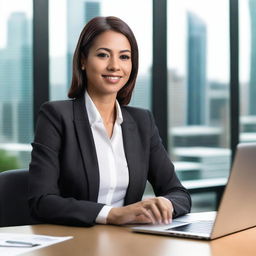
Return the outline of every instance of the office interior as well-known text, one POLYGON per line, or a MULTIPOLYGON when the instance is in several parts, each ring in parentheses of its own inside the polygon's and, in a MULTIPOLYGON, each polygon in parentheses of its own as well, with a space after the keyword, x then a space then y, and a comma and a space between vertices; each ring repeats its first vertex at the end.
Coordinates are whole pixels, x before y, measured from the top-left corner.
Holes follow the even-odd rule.
MULTIPOLYGON (((117 16, 127 22, 134 32, 138 42, 140 55, 140 64, 136 87, 130 105, 149 109, 153 112, 162 140, 174 164, 178 176, 191 193, 193 202, 192 212, 216 210, 228 177, 238 142, 256 142, 256 0, 131 0, 127 1, 111 0, 0 0, 0 171, 28 168, 37 114, 41 104, 47 101, 67 99, 67 92, 71 81, 72 57, 80 32, 86 22, 96 16, 117 16)), ((145 192, 145 197, 153 194, 149 184, 145 192)))

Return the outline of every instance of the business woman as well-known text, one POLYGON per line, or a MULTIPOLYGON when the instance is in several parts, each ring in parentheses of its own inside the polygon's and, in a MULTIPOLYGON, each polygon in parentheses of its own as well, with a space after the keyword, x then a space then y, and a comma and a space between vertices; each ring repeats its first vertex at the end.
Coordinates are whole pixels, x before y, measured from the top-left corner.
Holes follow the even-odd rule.
POLYGON ((149 111, 127 106, 131 98, 138 70, 138 49, 135 37, 127 24, 118 18, 114 17, 96 17, 87 24, 82 31, 73 57, 73 74, 71 86, 68 95, 72 100, 49 102, 42 105, 38 118, 29 173, 29 203, 32 215, 44 222, 68 225, 89 226, 99 223, 112 224, 149 223, 170 223, 173 218, 189 212, 191 205, 191 199, 186 189, 182 186, 175 173, 174 168, 162 144, 152 115, 149 111), (143 195, 147 180, 152 184, 156 197, 142 200, 143 195))

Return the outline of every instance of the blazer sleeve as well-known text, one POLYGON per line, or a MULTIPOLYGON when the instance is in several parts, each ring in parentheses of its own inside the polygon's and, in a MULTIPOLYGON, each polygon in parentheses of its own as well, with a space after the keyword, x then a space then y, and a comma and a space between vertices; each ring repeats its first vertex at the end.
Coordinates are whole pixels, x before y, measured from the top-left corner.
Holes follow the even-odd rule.
POLYGON ((172 202, 174 209, 173 217, 174 218, 187 213, 191 211, 191 198, 187 190, 183 187, 175 173, 174 167, 163 145, 157 128, 154 121, 152 114, 148 111, 151 122, 151 138, 150 147, 149 170, 148 179, 152 186, 157 197, 158 196, 162 196, 168 199, 172 202))
POLYGON ((89 226, 93 225, 98 214, 104 205, 89 201, 76 199, 73 197, 62 197, 58 183, 60 175, 60 153, 62 149, 63 137, 63 127, 61 115, 54 107, 54 105, 50 103, 46 103, 41 108, 38 118, 33 146, 31 163, 29 169, 29 204, 32 215, 45 222, 68 225, 79 226, 89 226))

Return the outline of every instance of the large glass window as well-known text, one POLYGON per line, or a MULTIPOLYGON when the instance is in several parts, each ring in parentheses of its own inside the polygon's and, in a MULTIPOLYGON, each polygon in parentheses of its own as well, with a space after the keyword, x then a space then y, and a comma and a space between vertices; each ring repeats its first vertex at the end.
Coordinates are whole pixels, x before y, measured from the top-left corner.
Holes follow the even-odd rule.
POLYGON ((25 0, 21 1, 17 0, 0 0, 0 171, 16 168, 27 168, 30 158, 30 153, 31 149, 30 144, 33 137, 33 123, 32 118, 33 114, 32 97, 32 11, 32 0, 25 0))
POLYGON ((240 91, 240 142, 249 142, 256 141, 256 101, 255 103, 256 95, 256 0, 239 0, 239 54, 239 63, 240 91))
POLYGON ((169 141, 169 151, 174 163, 178 175, 182 181, 202 180, 202 181, 211 179, 214 182, 221 181, 228 176, 230 165, 229 114, 229 1, 218 0, 214 1, 194 0, 168 0, 168 105, 169 141))
POLYGON ((111 0, 80 0, 74 1, 50 0, 50 50, 50 91, 52 100, 61 99, 65 99, 71 82, 72 58, 79 35, 84 25, 92 18, 96 16, 116 16, 124 20, 132 29, 137 39, 140 53, 140 65, 138 78, 133 97, 130 105, 147 108, 151 109, 151 77, 152 55, 152 5, 151 1, 145 0, 141 1, 131 0, 127 1, 111 0))

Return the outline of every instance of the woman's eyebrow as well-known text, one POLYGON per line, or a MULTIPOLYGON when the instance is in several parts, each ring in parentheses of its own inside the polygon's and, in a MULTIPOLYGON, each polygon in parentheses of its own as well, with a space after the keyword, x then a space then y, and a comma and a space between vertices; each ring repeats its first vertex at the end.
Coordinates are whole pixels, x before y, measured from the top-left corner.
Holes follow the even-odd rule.
MULTIPOLYGON (((99 48, 95 51, 104 50, 108 52, 112 52, 112 50, 108 48, 100 47, 102 48, 99 48)), ((128 52, 130 53, 131 51, 127 49, 128 50, 122 50, 118 51, 121 53, 128 52)))
POLYGON ((131 53, 131 51, 127 49, 128 50, 121 50, 120 53, 128 52, 131 53))
POLYGON ((108 52, 110 52, 112 51, 108 48, 100 47, 102 48, 99 48, 95 51, 104 50, 108 52))

